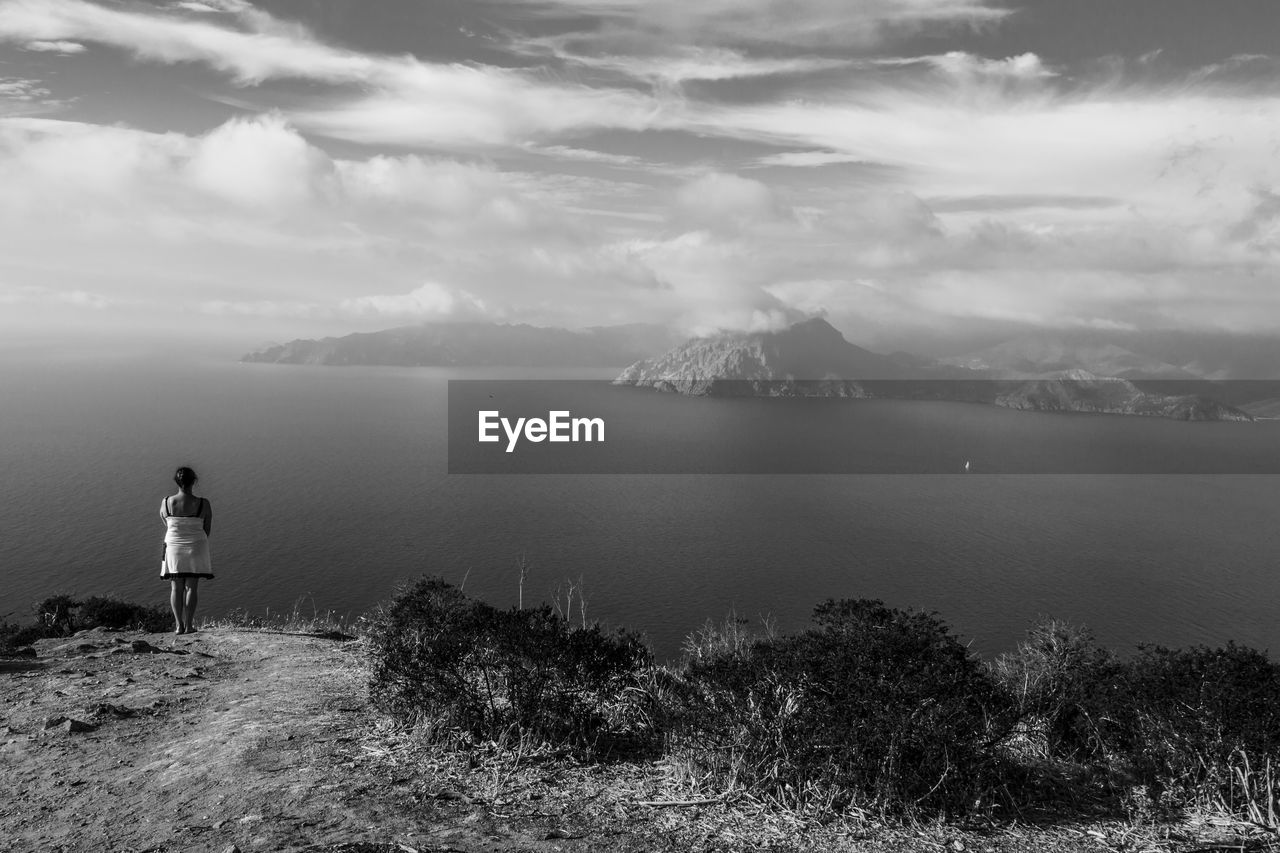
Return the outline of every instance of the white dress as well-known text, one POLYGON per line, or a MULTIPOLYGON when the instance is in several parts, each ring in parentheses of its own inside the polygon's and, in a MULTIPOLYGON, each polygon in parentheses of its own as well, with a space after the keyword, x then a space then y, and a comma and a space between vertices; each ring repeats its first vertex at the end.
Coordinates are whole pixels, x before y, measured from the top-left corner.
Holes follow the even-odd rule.
POLYGON ((174 516, 169 513, 169 506, 167 498, 162 507, 167 527, 165 538, 165 553, 161 568, 161 578, 191 577, 214 578, 211 567, 208 537, 204 531, 203 520, 200 516, 174 516))

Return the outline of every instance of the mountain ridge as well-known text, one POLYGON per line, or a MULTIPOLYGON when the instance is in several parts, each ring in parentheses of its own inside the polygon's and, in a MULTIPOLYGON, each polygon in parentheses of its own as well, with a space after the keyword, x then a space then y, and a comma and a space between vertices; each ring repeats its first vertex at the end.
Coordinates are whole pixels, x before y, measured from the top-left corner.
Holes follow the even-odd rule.
POLYGON ((341 366, 372 365, 414 367, 482 367, 512 366, 541 367, 609 367, 625 365, 673 342, 675 337, 664 327, 641 324, 590 327, 579 331, 560 328, 475 322, 427 323, 318 339, 299 339, 244 354, 241 362, 341 366))

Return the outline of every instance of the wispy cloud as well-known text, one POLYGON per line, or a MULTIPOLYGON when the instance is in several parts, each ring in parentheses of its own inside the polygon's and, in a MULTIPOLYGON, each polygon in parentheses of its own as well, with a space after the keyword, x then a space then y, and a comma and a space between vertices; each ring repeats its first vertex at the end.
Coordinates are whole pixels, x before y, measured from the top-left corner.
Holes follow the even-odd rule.
POLYGON ((603 127, 644 127, 656 109, 652 101, 634 92, 598 90, 589 87, 548 83, 510 69, 425 62, 411 57, 369 55, 324 44, 305 29, 235 3, 237 29, 217 19, 103 6, 81 0, 3 0, 0 4, 0 39, 24 43, 34 40, 74 40, 105 44, 125 50, 143 60, 162 63, 201 63, 229 75, 237 84, 248 86, 279 78, 307 79, 337 85, 358 84, 369 88, 367 96, 334 95, 330 107, 292 111, 293 121, 318 132, 355 141, 450 147, 516 144, 536 137, 603 127))
POLYGON ((586 39, 583 47, 593 47, 607 51, 597 54, 578 52, 574 46, 585 41, 577 34, 516 41, 512 46, 518 53, 535 58, 552 58, 570 67, 609 72, 625 78, 661 85, 674 85, 697 81, 709 82, 756 78, 803 75, 851 67, 854 63, 851 59, 816 56, 794 56, 786 57, 752 56, 738 49, 675 44, 645 46, 653 52, 634 54, 612 51, 629 45, 592 45, 593 39, 586 39))
POLYGON ((49 97, 52 93, 42 85, 40 81, 24 78, 0 77, 0 99, 8 99, 18 101, 33 101, 49 97))
POLYGON ((74 41, 62 40, 56 41, 34 40, 25 43, 22 49, 34 52, 47 52, 68 55, 83 53, 86 49, 84 45, 74 41))
POLYGON ((521 13, 546 17, 588 17, 603 22, 595 31, 609 37, 612 30, 693 44, 772 44, 843 46, 874 43, 888 35, 917 31, 924 27, 976 26, 998 22, 1010 12, 998 4, 979 0, 861 0, 855 3, 841 0, 645 0, 489 0, 517 8, 521 13))

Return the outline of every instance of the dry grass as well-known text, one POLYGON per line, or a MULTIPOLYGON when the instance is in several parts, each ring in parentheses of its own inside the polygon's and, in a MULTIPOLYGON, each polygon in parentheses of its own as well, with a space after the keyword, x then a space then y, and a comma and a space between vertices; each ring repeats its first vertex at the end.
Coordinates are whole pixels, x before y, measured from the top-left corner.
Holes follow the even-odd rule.
POLYGON ((364 761, 379 776, 407 786, 413 799, 430 813, 553 841, 564 849, 632 851, 708 851, 714 853, 766 850, 793 853, 884 853, 889 850, 904 853, 1013 853, 1083 851, 1115 851, 1119 853, 1195 853, 1280 850, 1273 833, 1218 815, 1193 815, 1178 821, 1148 822, 1141 819, 1059 820, 1028 824, 1015 818, 950 821, 889 820, 856 813, 836 815, 821 809, 790 809, 739 793, 720 794, 694 784, 667 760, 603 765, 581 764, 564 752, 517 743, 468 743, 426 726, 404 727, 385 719, 363 734, 359 744, 364 761), (582 847, 563 846, 576 840, 582 847))
POLYGON ((273 612, 267 607, 260 617, 238 607, 219 619, 206 619, 201 622, 201 627, 206 629, 217 628, 235 630, 308 635, 335 639, 354 638, 357 634, 357 621, 348 614, 343 615, 331 610, 321 611, 312 596, 301 596, 295 601, 291 610, 273 612), (310 609, 306 606, 310 598, 310 609))

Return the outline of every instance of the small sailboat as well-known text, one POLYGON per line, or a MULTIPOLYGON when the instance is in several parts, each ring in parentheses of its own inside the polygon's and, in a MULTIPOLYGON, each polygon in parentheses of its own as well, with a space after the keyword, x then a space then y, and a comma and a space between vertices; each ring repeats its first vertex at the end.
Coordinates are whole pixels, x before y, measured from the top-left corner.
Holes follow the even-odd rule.
POLYGON ((964 470, 965 470, 967 474, 970 470, 970 462, 971 461, 967 460, 964 464, 964 470))

